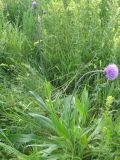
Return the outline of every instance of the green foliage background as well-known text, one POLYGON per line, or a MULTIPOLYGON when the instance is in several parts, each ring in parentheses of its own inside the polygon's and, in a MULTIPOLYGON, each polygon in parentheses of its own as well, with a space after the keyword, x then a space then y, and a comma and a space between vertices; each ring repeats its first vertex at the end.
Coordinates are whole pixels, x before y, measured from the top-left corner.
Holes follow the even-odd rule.
POLYGON ((72 106, 70 104, 75 84, 83 74, 92 70, 103 69, 110 63, 115 63, 120 67, 120 4, 119 0, 37 0, 38 6, 34 10, 31 0, 4 0, 0 0, 0 159, 3 160, 81 160, 120 160, 120 99, 119 95, 120 91, 120 77, 114 81, 108 81, 103 74, 90 75, 84 78, 80 83, 79 90, 73 97, 72 106))

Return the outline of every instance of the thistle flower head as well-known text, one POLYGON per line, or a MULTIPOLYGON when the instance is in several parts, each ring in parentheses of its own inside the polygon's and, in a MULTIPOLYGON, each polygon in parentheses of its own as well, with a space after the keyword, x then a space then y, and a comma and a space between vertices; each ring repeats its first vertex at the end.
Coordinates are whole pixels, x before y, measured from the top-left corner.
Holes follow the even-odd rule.
POLYGON ((109 80, 113 80, 117 78, 119 74, 119 70, 117 66, 118 65, 113 64, 109 64, 104 70, 104 72, 106 76, 107 79, 109 80))
POLYGON ((36 9, 35 8, 37 7, 37 3, 36 0, 33 0, 32 3, 32 8, 36 9))

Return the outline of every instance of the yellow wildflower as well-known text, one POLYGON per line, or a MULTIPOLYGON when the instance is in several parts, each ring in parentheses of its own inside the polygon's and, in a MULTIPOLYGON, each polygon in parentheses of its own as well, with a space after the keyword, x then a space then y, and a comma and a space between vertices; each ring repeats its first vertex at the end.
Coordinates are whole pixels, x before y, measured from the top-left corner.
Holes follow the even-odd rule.
POLYGON ((107 96, 106 101, 106 106, 110 106, 112 103, 114 99, 114 97, 112 96, 107 96))

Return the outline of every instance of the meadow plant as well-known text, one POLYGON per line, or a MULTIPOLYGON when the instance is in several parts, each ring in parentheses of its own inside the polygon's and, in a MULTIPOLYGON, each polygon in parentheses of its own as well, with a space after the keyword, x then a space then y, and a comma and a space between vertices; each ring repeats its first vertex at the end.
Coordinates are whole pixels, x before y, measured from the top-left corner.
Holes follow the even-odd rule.
POLYGON ((119 2, 115 0, 98 0, 94 1, 80 0, 54 0, 50 1, 40 0, 13 0, 0 0, 0 15, 0 93, 0 159, 36 160, 120 160, 120 104, 119 95, 120 87, 119 79, 115 80, 119 75, 119 63, 120 59, 119 48, 120 44, 119 29, 119 2), (97 70, 97 68, 103 68, 104 64, 108 64, 105 69, 97 70), (43 68, 45 74, 40 75, 43 68), (42 14, 45 9, 46 14, 42 14), (110 64, 111 61, 116 64, 110 64))
MULTIPOLYGON (((90 74, 97 73, 104 73, 107 79, 110 80, 114 80, 118 77, 119 73, 119 70, 116 64, 110 64, 103 70, 98 70, 90 71, 86 73, 81 77, 80 78, 75 85, 74 91, 73 92, 73 96, 72 97, 73 97, 77 90, 78 87, 79 89, 79 84, 82 79, 86 76, 90 74)), ((72 99, 71 97, 71 105, 72 103, 72 99)))
POLYGON ((32 3, 32 7, 34 10, 37 6, 37 4, 36 0, 33 0, 32 3))

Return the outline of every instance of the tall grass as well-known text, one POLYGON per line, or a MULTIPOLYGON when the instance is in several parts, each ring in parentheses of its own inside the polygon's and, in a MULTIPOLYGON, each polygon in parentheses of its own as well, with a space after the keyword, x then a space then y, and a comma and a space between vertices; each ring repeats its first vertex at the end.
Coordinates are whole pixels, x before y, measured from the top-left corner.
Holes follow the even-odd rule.
POLYGON ((111 2, 105 1, 81 1, 78 3, 73 2, 75 1, 71 1, 66 9, 61 1, 52 1, 51 5, 48 6, 48 14, 43 16, 44 28, 43 26, 44 34, 44 52, 45 66, 47 71, 46 76, 51 80, 53 76, 55 80, 57 78, 56 83, 61 84, 63 84, 66 79, 70 79, 75 73, 78 69, 81 71, 86 67, 88 71, 88 67, 92 68, 97 65, 97 66, 104 67, 105 63, 108 63, 112 61, 116 62, 116 57, 115 59, 116 52, 114 48, 116 34, 119 26, 116 24, 118 23, 119 11, 118 5, 116 1, 111 2), (67 75, 64 79, 61 76, 67 75), (90 62, 90 66, 87 66, 90 62), (64 82, 62 83, 62 78, 64 82))

